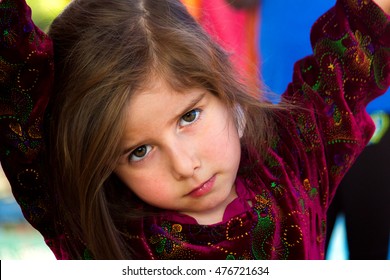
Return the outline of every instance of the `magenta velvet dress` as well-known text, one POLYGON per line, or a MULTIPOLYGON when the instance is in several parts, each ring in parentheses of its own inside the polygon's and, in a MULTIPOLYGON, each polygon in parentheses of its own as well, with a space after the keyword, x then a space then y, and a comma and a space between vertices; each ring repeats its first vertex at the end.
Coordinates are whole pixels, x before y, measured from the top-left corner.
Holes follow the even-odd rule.
MULTIPOLYGON (((238 196, 227 208, 222 222, 212 225, 200 225, 190 217, 176 213, 166 212, 159 216, 143 219, 139 225, 130 224, 126 226, 127 235, 126 240, 134 249, 139 259, 323 259, 326 227, 326 211, 341 179, 369 140, 374 128, 365 108, 369 101, 384 93, 390 84, 390 29, 389 18, 371 0, 339 0, 334 8, 321 17, 313 27, 311 36, 314 55, 297 62, 294 69, 294 76, 281 100, 290 100, 304 109, 277 113, 278 137, 271 144, 266 156, 260 156, 258 151, 248 148, 244 150, 236 184, 238 196)), ((0 130, 1 136, 0 157, 3 168, 11 184, 15 196, 27 220, 39 230, 58 259, 75 258, 64 246, 65 242, 73 242, 78 249, 78 255, 88 258, 92 257, 82 240, 67 240, 68 232, 59 230, 62 219, 56 216, 55 198, 45 175, 48 169, 44 162, 46 148, 44 130, 45 111, 53 88, 53 53, 51 40, 32 23, 29 10, 24 0, 2 0, 0 4, 0 130)))

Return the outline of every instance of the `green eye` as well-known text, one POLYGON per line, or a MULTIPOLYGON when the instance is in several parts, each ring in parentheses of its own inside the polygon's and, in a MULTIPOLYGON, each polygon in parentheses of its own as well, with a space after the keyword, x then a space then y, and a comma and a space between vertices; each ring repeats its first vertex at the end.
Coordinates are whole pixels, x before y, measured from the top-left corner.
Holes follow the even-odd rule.
POLYGON ((186 126, 191 124, 195 122, 199 118, 201 111, 200 109, 195 109, 188 112, 181 117, 180 124, 182 126, 186 126))
POLYGON ((148 155, 152 148, 150 145, 144 145, 137 148, 130 154, 129 159, 131 161, 139 161, 141 160, 148 155))

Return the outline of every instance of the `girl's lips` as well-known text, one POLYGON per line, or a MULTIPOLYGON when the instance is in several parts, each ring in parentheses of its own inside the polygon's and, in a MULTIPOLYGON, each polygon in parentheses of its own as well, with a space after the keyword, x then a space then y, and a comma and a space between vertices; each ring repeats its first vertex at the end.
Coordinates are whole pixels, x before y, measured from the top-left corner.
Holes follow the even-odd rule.
POLYGON ((207 181, 200 186, 189 193, 188 196, 195 197, 195 198, 200 197, 210 192, 212 189, 214 185, 216 178, 216 176, 214 175, 207 181))

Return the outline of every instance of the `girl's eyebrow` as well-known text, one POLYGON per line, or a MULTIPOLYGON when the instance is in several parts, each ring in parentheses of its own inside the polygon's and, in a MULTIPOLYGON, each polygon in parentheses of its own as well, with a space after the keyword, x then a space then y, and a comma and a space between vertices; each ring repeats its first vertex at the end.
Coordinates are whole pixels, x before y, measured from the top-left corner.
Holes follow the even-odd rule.
POLYGON ((172 123, 176 122, 177 120, 177 119, 181 118, 184 114, 188 113, 189 111, 193 109, 193 107, 197 105, 201 100, 203 100, 206 95, 206 93, 202 93, 191 100, 187 105, 181 112, 181 113, 177 115, 172 119, 172 123))
MULTIPOLYGON (((177 115, 172 119, 172 123, 176 122, 177 120, 178 119, 188 112, 201 101, 203 100, 206 95, 205 91, 204 93, 200 94, 191 100, 187 105, 181 112, 181 113, 177 115)), ((140 145, 136 144, 126 148, 122 151, 121 156, 123 156, 127 154, 139 146, 140 145)))

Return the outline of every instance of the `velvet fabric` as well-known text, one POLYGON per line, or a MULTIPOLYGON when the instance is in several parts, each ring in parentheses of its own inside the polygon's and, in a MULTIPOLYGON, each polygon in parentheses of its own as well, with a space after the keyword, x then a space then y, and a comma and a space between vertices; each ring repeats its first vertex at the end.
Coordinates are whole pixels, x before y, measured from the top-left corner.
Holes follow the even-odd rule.
MULTIPOLYGON (((279 132, 265 155, 249 147, 243 147, 243 153, 236 185, 238 198, 227 207, 223 222, 212 225, 199 225, 190 217, 167 211, 162 215, 144 219, 139 225, 126 225, 126 240, 134 249, 139 259, 323 259, 326 227, 326 211, 340 181, 369 140, 375 128, 365 109, 367 103, 385 92, 390 83, 390 29, 389 18, 370 0, 339 0, 336 5, 318 20, 313 27, 311 35, 314 54, 295 63, 293 79, 280 101, 289 100, 298 105, 297 109, 275 113, 279 132)), ((61 231, 61 220, 56 215, 56 201, 45 175, 48 169, 46 163, 44 124, 46 107, 53 88, 53 55, 51 40, 33 25, 25 0, 2 0, 0 4, 1 31, 0 38, 0 128, 1 136, 0 157, 3 168, 11 184, 15 196, 27 220, 42 233, 47 243, 58 259, 72 258, 72 254, 63 245, 68 241, 79 245, 79 254, 89 259, 91 255, 82 240, 67 240, 67 231, 61 231)))

